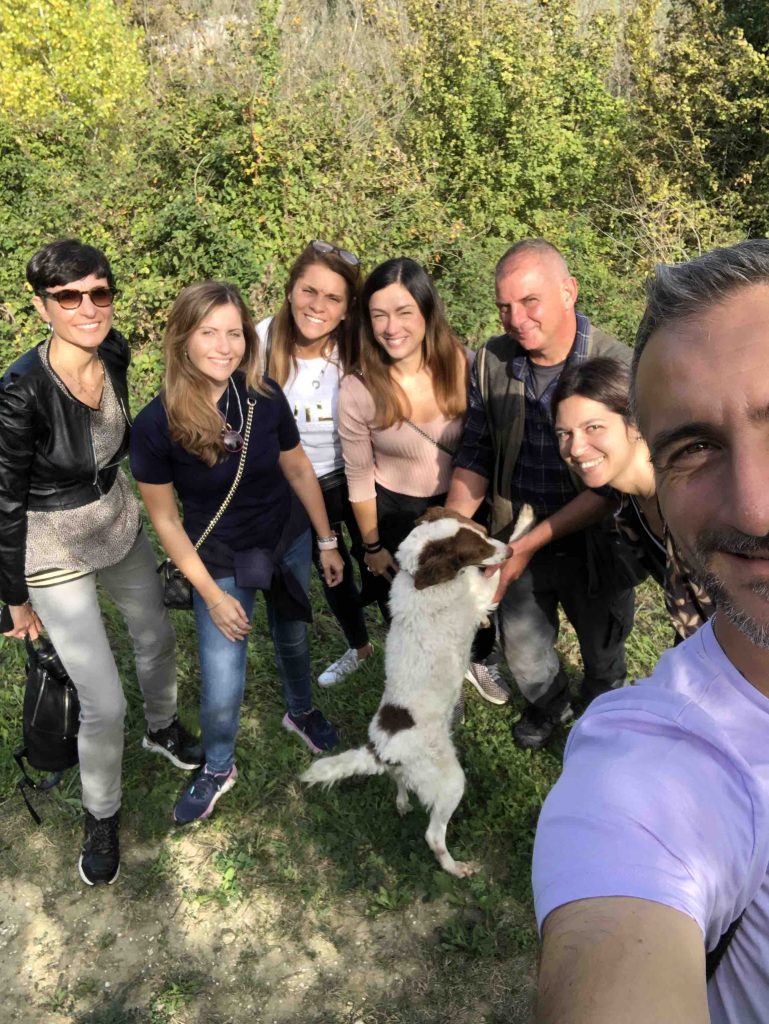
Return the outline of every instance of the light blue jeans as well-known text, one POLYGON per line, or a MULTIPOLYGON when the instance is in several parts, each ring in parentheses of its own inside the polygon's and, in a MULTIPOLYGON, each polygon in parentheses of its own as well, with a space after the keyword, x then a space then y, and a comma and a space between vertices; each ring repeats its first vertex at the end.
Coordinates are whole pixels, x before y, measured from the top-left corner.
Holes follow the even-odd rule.
MULTIPOLYGON (((206 763, 215 772, 227 771, 234 761, 234 749, 245 686, 246 660, 248 637, 234 642, 226 638, 215 624, 198 594, 193 590, 194 611, 199 643, 199 656, 202 682, 200 720, 206 763)), ((306 622, 286 618, 276 610, 270 594, 266 592, 265 597, 269 627, 274 649, 277 669, 287 707, 292 714, 300 714, 312 709, 310 656, 306 622)), ((297 538, 284 555, 281 565, 290 569, 301 586, 308 592, 311 564, 311 535, 309 529, 297 538)), ((238 587, 233 576, 216 580, 222 590, 236 598, 241 604, 248 618, 252 617, 256 593, 255 588, 238 587)))

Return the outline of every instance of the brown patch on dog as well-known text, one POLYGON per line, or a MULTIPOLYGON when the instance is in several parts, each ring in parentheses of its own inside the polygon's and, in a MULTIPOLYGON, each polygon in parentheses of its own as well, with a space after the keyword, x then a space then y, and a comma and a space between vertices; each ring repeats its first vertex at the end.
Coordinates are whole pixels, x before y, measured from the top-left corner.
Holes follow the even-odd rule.
POLYGON ((379 710, 378 715, 378 723, 380 728, 389 735, 393 735, 400 731, 412 728, 415 724, 413 717, 407 708, 392 704, 383 704, 379 710))
POLYGON ((419 525, 425 523, 429 523, 449 518, 453 519, 484 536, 488 536, 488 531, 479 523, 452 510, 439 506, 432 506, 426 510, 424 514, 416 520, 415 525, 419 525))
POLYGON ((419 557, 419 567, 414 577, 415 589, 420 590, 453 579, 463 567, 471 565, 480 565, 494 553, 494 547, 475 529, 462 527, 453 536, 431 541, 426 544, 419 557))

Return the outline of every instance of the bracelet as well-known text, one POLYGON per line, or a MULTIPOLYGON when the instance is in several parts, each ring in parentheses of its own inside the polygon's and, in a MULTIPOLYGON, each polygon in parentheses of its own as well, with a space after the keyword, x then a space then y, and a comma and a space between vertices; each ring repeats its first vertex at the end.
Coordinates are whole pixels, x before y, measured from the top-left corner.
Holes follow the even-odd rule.
POLYGON ((212 610, 219 606, 224 600, 227 595, 226 593, 223 593, 222 597, 216 602, 211 605, 206 605, 206 610, 210 612, 212 610))
POLYGON ((379 552, 383 549, 383 544, 380 539, 376 541, 371 543, 363 543, 364 552, 367 554, 375 554, 379 552))
POLYGON ((334 550, 338 548, 338 539, 335 533, 327 537, 317 537, 317 544, 319 551, 334 550))

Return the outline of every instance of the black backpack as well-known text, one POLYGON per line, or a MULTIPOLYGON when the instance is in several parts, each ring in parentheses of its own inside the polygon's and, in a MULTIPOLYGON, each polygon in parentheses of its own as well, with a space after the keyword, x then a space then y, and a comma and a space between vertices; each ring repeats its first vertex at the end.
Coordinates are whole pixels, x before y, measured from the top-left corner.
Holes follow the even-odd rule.
POLYGON ((22 772, 18 787, 33 818, 39 824, 41 819, 29 802, 25 789, 49 790, 60 782, 63 772, 78 762, 77 741, 80 707, 77 691, 63 666, 55 649, 48 639, 40 637, 36 648, 27 637, 25 641, 28 657, 26 668, 27 674, 23 710, 23 744, 14 753, 14 757, 22 772), (24 760, 32 767, 43 772, 51 773, 48 778, 36 783, 25 768, 24 760))

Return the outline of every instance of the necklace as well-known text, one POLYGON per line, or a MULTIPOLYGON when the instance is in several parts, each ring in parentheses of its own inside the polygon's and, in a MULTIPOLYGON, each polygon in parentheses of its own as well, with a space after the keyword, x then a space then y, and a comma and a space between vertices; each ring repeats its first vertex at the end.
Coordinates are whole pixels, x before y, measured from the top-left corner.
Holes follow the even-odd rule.
POLYGON ((325 359, 321 370, 317 377, 313 378, 311 382, 311 386, 315 391, 319 389, 329 364, 331 357, 329 354, 325 359))
POLYGON ((102 388, 104 380, 104 369, 100 360, 98 360, 100 371, 100 378, 95 384, 89 384, 79 377, 60 366, 58 368, 58 373, 63 375, 75 383, 81 389, 96 394, 102 388))

